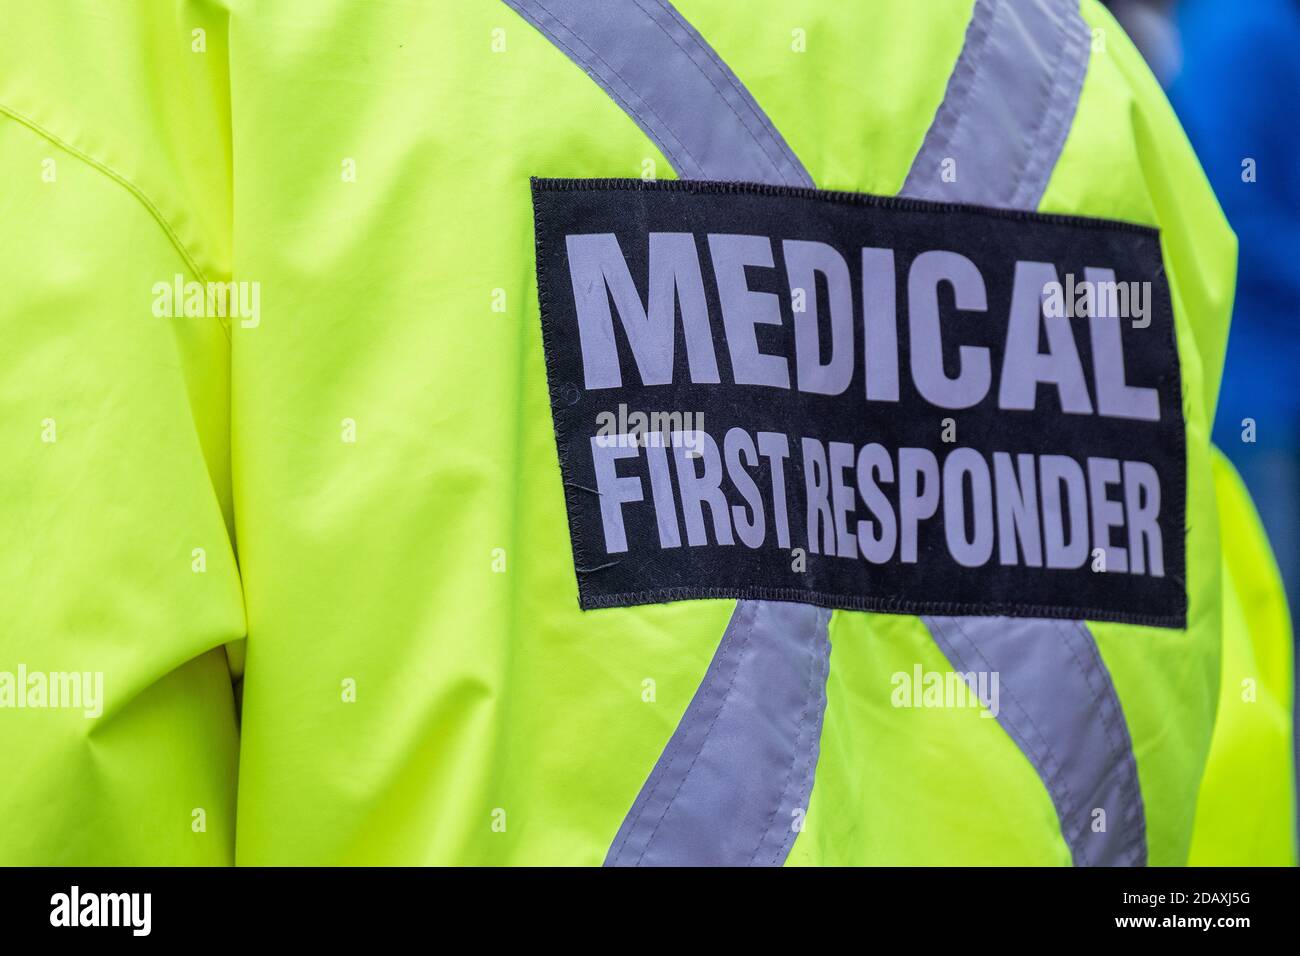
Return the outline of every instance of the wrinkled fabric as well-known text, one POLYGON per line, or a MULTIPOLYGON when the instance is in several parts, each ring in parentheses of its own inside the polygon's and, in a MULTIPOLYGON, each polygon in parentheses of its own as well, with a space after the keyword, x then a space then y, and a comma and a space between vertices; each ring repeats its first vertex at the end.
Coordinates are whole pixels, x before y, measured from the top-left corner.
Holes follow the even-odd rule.
MULTIPOLYGON (((503 3, 360 4, 341 0, 187 0, 107 11, 89 0, 53 0, 0 8, 0 322, 7 348, 0 380, 1 673, 102 674, 102 708, 0 708, 0 758, 19 785, 0 789, 0 861, 7 863, 599 864, 705 674, 735 605, 721 600, 580 611, 548 401, 536 291, 529 177, 674 177, 670 163, 598 85, 503 3), (190 284, 235 281, 237 308, 188 308, 190 284)), ((1082 12, 1108 39, 1092 56, 1075 122, 1039 209, 1158 226, 1175 313, 1187 439, 1187 630, 1090 623, 1128 721, 1146 809, 1151 864, 1186 863, 1215 721, 1224 615, 1224 552, 1209 440, 1233 287, 1235 242, 1155 80, 1106 14, 1088 0, 1082 12)), ((1015 742, 976 709, 908 709, 890 705, 891 674, 948 667, 922 623, 912 616, 835 612, 822 744, 811 802, 789 863, 1070 863, 1051 799, 1015 742)), ((675 5, 744 83, 820 188, 896 194, 942 98, 970 16, 970 0, 919 11, 913 0, 850 4, 684 0, 675 5)), ((1289 638, 1274 618, 1250 616, 1253 644, 1274 649, 1289 638)), ((1289 728, 1262 723, 1246 732, 1270 753, 1289 728)), ((1271 562, 1257 540, 1241 559, 1254 570, 1271 562)))

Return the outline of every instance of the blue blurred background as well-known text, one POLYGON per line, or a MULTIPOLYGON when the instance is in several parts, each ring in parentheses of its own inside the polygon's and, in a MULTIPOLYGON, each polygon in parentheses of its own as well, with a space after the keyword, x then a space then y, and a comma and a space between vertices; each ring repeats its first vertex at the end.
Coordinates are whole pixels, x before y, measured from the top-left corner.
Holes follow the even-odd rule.
POLYGON ((1137 44, 1166 89, 1240 244, 1237 293, 1213 441, 1233 460, 1248 485, 1271 542, 1284 580, 1294 623, 1300 604, 1300 0, 1111 0, 1107 4, 1137 44), (1242 439, 1247 418, 1255 423, 1253 443, 1242 439), (1244 175, 1253 159, 1253 176, 1244 175))

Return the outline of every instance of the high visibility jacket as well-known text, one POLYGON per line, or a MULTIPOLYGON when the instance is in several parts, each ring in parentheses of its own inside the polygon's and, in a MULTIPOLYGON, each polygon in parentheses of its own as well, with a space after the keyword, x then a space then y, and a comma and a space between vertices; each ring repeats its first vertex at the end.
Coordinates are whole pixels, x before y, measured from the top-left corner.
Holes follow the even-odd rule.
MULTIPOLYGON (((1121 30, 1095 0, 879 0, 850 4, 800 0, 488 0, 386 4, 330 0, 182 0, 103 7, 92 0, 0 3, 0 319, 6 355, 0 373, 0 764, 0 862, 15 864, 1149 864, 1294 862, 1289 622, 1271 557, 1243 488, 1209 441, 1234 285, 1236 242, 1160 89, 1121 30), (807 204, 810 188, 915 200, 847 211, 846 216, 922 214, 958 248, 965 205, 998 209, 1000 236, 1078 225, 1033 211, 1154 227, 1172 314, 1178 466, 1158 479, 1186 516, 1168 544, 1185 556, 1177 618, 922 609, 901 577, 899 604, 772 594, 722 588, 677 600, 587 601, 606 561, 575 553, 570 519, 609 502, 568 482, 555 440, 565 396, 547 369, 571 341, 544 341, 534 201, 555 178, 760 182, 747 196, 807 204), (981 670, 999 675, 999 706, 911 706, 899 682, 981 670), (231 283, 215 315, 207 284, 231 283)), ((632 543, 621 573, 667 589, 671 575, 632 543)), ((1120 601, 1127 577, 1103 573, 1096 594, 1120 601)), ((1072 605, 1071 585, 1059 585, 1049 603, 1072 605)), ((691 232, 685 214, 662 232, 691 232)))

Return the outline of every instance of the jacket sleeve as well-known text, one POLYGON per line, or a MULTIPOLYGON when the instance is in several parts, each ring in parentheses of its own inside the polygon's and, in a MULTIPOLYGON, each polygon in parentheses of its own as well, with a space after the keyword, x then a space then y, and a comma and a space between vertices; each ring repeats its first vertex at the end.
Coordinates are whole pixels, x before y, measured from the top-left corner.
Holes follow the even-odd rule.
POLYGON ((187 317, 161 290, 224 278, 229 267, 220 209, 228 196, 228 150, 222 142, 225 53, 193 51, 197 28, 207 44, 220 44, 221 26, 211 13, 181 2, 166 14, 123 7, 108 15, 87 3, 58 0, 47 4, 5 4, 0 16, 0 173, 0 327, 5 357, 0 366, 0 533, 0 762, 9 784, 0 788, 0 865, 214 864, 232 862, 238 730, 227 645, 246 630, 232 537, 229 453, 229 330, 218 318, 187 317))
POLYGON ((1242 481, 1227 458, 1216 450, 1214 466, 1223 554, 1223 664, 1217 716, 1208 761, 1200 789, 1189 863, 1196 866, 1295 866, 1296 858, 1292 708, 1293 704, 1292 629, 1281 579, 1261 524, 1242 481))

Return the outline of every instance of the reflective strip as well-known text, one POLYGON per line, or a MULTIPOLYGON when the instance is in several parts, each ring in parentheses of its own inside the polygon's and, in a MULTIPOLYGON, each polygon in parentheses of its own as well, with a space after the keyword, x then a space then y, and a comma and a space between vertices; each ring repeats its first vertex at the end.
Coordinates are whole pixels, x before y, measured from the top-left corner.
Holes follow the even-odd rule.
POLYGON ((819 748, 829 663, 829 610, 794 603, 742 601, 737 606, 701 685, 614 840, 605 862, 611 866, 666 865, 779 866, 785 861, 807 808, 819 748))
MULTIPOLYGON (((820 746, 829 656, 829 611, 799 604, 741 601, 736 608, 704 679, 628 814, 607 855, 606 865, 782 865, 797 834, 793 825, 807 807, 820 746)), ((698 33, 665 0, 504 0, 592 77, 659 147, 680 178, 760 182, 793 186, 813 186, 811 177, 739 80, 698 33)))
MULTIPOLYGON (((1001 695, 998 720, 1040 774, 1057 811, 1075 865, 1145 865, 1147 856, 1144 808, 1132 745, 1118 695, 1091 633, 1083 622, 993 617, 924 617, 925 622, 952 665, 960 672, 997 671, 1001 695), (1105 830, 1093 832, 1096 809, 1105 810, 1105 830)), ((1039 205, 1072 123, 1090 55, 1090 30, 1078 13, 1076 0, 978 0, 945 96, 902 189, 903 196, 1033 210, 1039 205), (944 160, 954 159, 955 181, 944 182, 944 160)))
POLYGON ((1017 209, 1036 209, 1071 128, 1090 54, 1091 32, 1078 13, 1078 0, 977 0, 962 50, 952 74, 943 101, 910 170, 901 194, 917 198, 954 201, 1017 209))
POLYGON ((975 688, 974 676, 981 672, 999 674, 998 720, 1037 770, 1056 807, 1063 835, 1076 866, 1142 866, 1147 862, 1144 811, 1132 745, 1118 697, 1092 636, 1082 622, 994 617, 928 617, 922 618, 953 667, 975 688))
MULTIPOLYGON (((819 749, 829 654, 829 612, 804 605, 740 601, 703 682, 615 838, 607 865, 781 864, 794 841, 793 815, 807 804, 819 749)), ((926 618, 927 624, 955 667, 968 658, 996 665, 1005 697, 998 719, 1043 776, 1076 863, 1145 863, 1145 822, 1132 748, 1116 692, 1090 634, 1082 623, 995 618, 926 618), (1094 806, 1108 810, 1105 832, 1092 833, 1094 806)), ((1089 30, 1070 0, 977 0, 966 42, 941 105, 901 193, 906 196, 1036 209, 1070 129, 1089 56, 1089 30), (956 159, 956 182, 944 183, 942 160, 956 159), (1031 67, 1041 73, 1041 83, 1026 75, 1031 67)), ((593 77, 658 145, 681 177, 812 185, 811 178, 737 79, 693 29, 663 0, 505 0, 593 77)))
POLYGON ((723 179, 811 186, 806 170, 739 80, 703 39, 665 0, 504 0, 595 80, 658 146, 681 179, 723 179))

